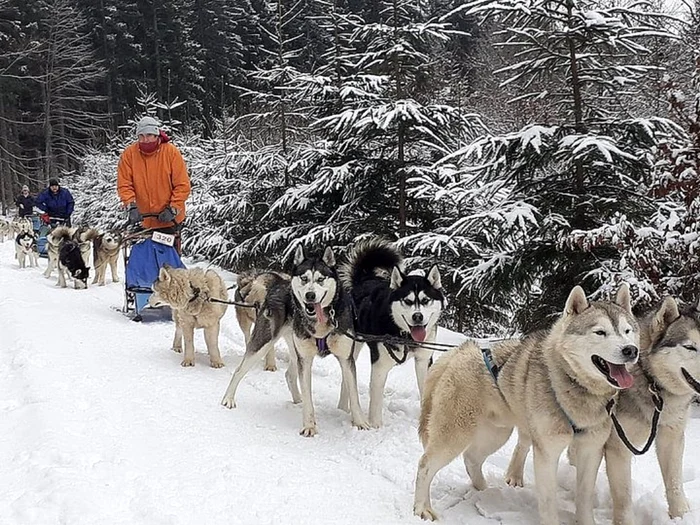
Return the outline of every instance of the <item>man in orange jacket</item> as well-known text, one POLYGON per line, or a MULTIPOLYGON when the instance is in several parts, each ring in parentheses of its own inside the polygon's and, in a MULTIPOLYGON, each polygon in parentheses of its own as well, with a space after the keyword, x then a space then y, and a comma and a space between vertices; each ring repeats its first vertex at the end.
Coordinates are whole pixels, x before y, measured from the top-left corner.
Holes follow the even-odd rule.
POLYGON ((179 230, 185 217, 185 201, 189 196, 191 187, 186 165, 180 152, 165 133, 161 131, 158 123, 153 117, 144 117, 138 122, 136 132, 138 140, 125 149, 119 160, 117 178, 117 190, 120 199, 129 212, 129 223, 143 222, 144 228, 160 229, 172 233, 179 230), (158 217, 142 217, 155 213, 158 217))

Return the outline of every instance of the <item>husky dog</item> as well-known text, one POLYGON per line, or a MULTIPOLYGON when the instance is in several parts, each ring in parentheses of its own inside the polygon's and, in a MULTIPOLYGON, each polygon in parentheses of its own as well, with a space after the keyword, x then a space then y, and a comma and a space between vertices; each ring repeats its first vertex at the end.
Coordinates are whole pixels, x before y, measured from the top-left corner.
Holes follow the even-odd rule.
MULTIPOLYGON (((688 501, 684 493, 682 473, 684 445, 684 436, 690 404, 694 396, 700 394, 700 314, 700 305, 680 311, 675 300, 668 296, 658 310, 641 320, 641 328, 639 361, 633 372, 635 378, 633 387, 620 393, 615 412, 628 438, 636 446, 642 446, 650 433, 655 407, 651 393, 656 392, 663 401, 663 407, 660 414, 656 442, 656 451, 665 486, 670 518, 682 517, 689 509, 688 501)), ((631 454, 613 429, 605 447, 606 466, 613 502, 613 521, 615 525, 632 525, 634 521, 631 504, 631 454)))
POLYGON ((36 238, 34 234, 30 232, 23 232, 18 234, 15 241, 16 258, 18 259, 19 267, 24 269, 26 266, 26 259, 28 256, 29 260, 30 266, 34 267, 38 267, 38 256, 36 238))
POLYGON ((0 218, 0 243, 4 243, 7 237, 11 236, 12 231, 10 225, 6 219, 0 218))
POLYGON ((73 228, 73 238, 79 245, 81 255, 83 258, 85 266, 90 265, 90 253, 92 249, 91 243, 99 236, 99 232, 93 228, 82 227, 73 228))
MULTIPOLYGON (((245 339, 246 345, 250 344, 252 329, 257 317, 257 313, 264 302, 272 285, 286 281, 287 287, 292 277, 280 272, 255 270, 237 275, 237 286, 234 296, 236 302, 249 304, 255 307, 235 306, 235 314, 245 339)), ((273 341, 273 346, 265 355, 265 363, 264 370, 269 371, 277 371, 273 341)))
POLYGON ((59 258, 59 252, 61 247, 65 241, 70 240, 74 242, 83 260, 82 267, 87 268, 89 264, 89 254, 91 250, 90 242, 99 236, 99 232, 92 228, 74 228, 66 226, 59 226, 50 231, 47 237, 47 245, 48 264, 44 274, 46 278, 50 277, 54 268, 58 268, 59 258))
MULTIPOLYGON (((577 286, 570 292, 563 314, 548 332, 531 336, 519 341, 506 341, 483 353, 475 343, 468 342, 439 359, 430 372, 426 383, 419 426, 419 435, 424 448, 417 472, 414 504, 414 513, 425 519, 437 519, 430 501, 430 485, 436 473, 461 453, 475 490, 487 488, 481 466, 487 457, 502 447, 516 426, 523 451, 533 445, 536 488, 541 525, 558 525, 556 471, 561 452, 573 442, 576 446, 577 479, 576 498, 576 518, 579 525, 593 525, 593 502, 596 475, 612 425, 608 413, 609 405, 620 389, 629 388, 635 380, 626 367, 636 362, 639 354, 639 326, 631 311, 629 288, 622 284, 614 302, 588 302, 582 288, 577 286)), ((522 466, 519 461, 512 461, 508 474, 522 477, 522 466)))
POLYGON ((221 319, 225 313, 228 305, 224 303, 214 302, 209 299, 228 300, 228 294, 226 286, 219 274, 212 270, 203 270, 199 268, 187 269, 175 269, 166 265, 160 269, 158 278, 153 285, 153 293, 149 298, 148 306, 157 307, 167 304, 171 307, 176 326, 173 344, 173 351, 183 353, 183 337, 184 339, 184 357, 181 363, 183 367, 194 366, 194 328, 202 328, 210 360, 210 367, 221 368, 224 364, 221 358, 218 343, 221 319))
MULTIPOLYGON (((295 252, 291 281, 288 286, 281 284, 271 286, 256 323, 243 360, 235 372, 222 401, 223 405, 231 408, 235 407, 235 393, 240 380, 251 368, 259 351, 269 351, 277 338, 291 332, 290 364, 287 381, 294 400, 301 399, 303 419, 301 435, 309 437, 317 434, 311 387, 311 370, 313 359, 317 356, 335 355, 341 365, 343 387, 347 393, 353 425, 364 430, 369 427, 360 408, 352 340, 347 334, 352 328, 352 316, 337 276, 335 258, 331 248, 326 248, 322 257, 307 257, 300 245, 295 252), (300 369, 301 396, 296 390, 296 366, 300 369)), ((276 276, 283 282, 283 278, 276 276)))
POLYGON ((13 222, 14 230, 18 233, 33 233, 33 226, 32 222, 29 218, 23 217, 21 218, 16 218, 13 222))
POLYGON ((54 267, 58 269, 58 286, 65 288, 66 286, 65 271, 67 270, 74 280, 74 285, 76 289, 82 289, 87 288, 87 281, 89 277, 89 269, 86 265, 82 256, 79 242, 74 239, 74 229, 64 226, 59 226, 51 231, 47 236, 47 251, 49 258, 48 266, 44 273, 45 277, 49 278, 54 267))
MULTIPOLYGON (((404 274, 401 268, 402 256, 393 245, 378 239, 369 239, 356 244, 348 256, 348 260, 339 271, 344 285, 353 299, 356 310, 355 330, 360 334, 399 337, 419 343, 436 341, 437 322, 445 304, 438 268, 433 266, 426 277, 419 273, 404 274)), ((419 346, 370 342, 371 364, 369 421, 371 426, 379 428, 382 424, 383 396, 388 373, 397 364, 403 363, 410 354, 414 357, 418 387, 421 395, 433 351, 419 346)), ((345 392, 341 390, 341 405, 346 403, 344 396, 345 392)))
POLYGON ((118 231, 110 231, 98 235, 93 241, 93 257, 95 272, 95 277, 92 284, 105 285, 106 274, 108 264, 110 268, 113 283, 119 282, 117 271, 117 263, 120 249, 122 242, 122 234, 118 231))

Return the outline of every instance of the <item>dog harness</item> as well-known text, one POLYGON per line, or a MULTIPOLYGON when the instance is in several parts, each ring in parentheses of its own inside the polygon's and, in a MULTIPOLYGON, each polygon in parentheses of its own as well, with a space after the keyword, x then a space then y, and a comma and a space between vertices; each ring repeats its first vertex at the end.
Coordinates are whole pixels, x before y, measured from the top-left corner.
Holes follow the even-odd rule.
POLYGON ((491 350, 488 348, 481 348, 482 354, 483 359, 486 366, 493 378, 496 383, 498 382, 498 376, 500 369, 494 362, 491 350))
POLYGON ((321 338, 315 338, 317 348, 318 356, 323 357, 329 356, 330 352, 327 341, 327 336, 321 338))

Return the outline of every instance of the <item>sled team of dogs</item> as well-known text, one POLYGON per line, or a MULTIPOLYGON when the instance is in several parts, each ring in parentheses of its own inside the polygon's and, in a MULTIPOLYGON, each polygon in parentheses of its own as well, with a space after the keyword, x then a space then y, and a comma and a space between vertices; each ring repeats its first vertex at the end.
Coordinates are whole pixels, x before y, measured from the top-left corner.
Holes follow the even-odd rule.
MULTIPOLYGON (((631 452, 613 426, 612 415, 618 420, 627 441, 640 448, 655 430, 655 445, 671 519, 681 517, 691 509, 683 488, 684 436, 692 400, 700 393, 700 304, 682 308, 670 297, 648 315, 639 319, 633 316, 629 288, 623 283, 612 301, 589 301, 580 286, 572 288, 561 315, 549 330, 498 343, 487 350, 470 341, 448 351, 432 362, 438 322, 446 303, 437 266, 421 271, 406 272, 400 250, 386 241, 372 239, 356 242, 340 265, 331 247, 318 256, 308 254, 300 247, 295 250, 291 272, 256 270, 237 275, 235 314, 245 338, 246 350, 220 402, 227 408, 236 408, 236 391, 253 365, 264 360, 266 370, 276 371, 275 342, 284 340, 291 354, 285 376, 293 403, 302 403, 302 436, 314 436, 318 431, 312 392, 312 360, 333 354, 340 364, 342 375, 338 407, 349 413, 352 424, 359 429, 382 426, 384 388, 391 369, 413 358, 421 405, 418 435, 424 451, 417 465, 413 512, 427 521, 438 519, 430 497, 430 484, 441 469, 461 455, 474 490, 488 487, 482 469, 484 461, 503 446, 517 427, 518 440, 504 478, 509 486, 523 486, 525 461, 532 448, 540 524, 559 525, 557 498, 557 468, 564 449, 576 471, 576 524, 594 525, 595 481, 604 458, 613 502, 613 524, 633 525, 631 452), (361 411, 355 361, 365 343, 370 350, 369 417, 361 411)), ((215 270, 165 268, 161 268, 148 304, 154 307, 170 305, 176 326, 172 349, 183 354, 182 367, 195 365, 194 330, 202 328, 212 368, 224 367, 218 344, 221 321, 227 309, 228 290, 215 270)), ((49 268, 59 270, 59 283, 65 283, 65 271, 86 287, 89 272, 84 243, 93 242, 96 282, 103 284, 108 264, 116 281, 116 264, 121 238, 112 232, 99 236, 95 230, 58 227, 48 236, 49 268)))
MULTIPOLYGON (((58 286, 67 288, 66 273, 72 278, 76 289, 87 288, 90 270, 90 259, 92 258, 95 273, 93 284, 105 285, 108 266, 113 282, 119 282, 117 271, 117 263, 123 235, 118 231, 98 232, 95 228, 58 226, 52 229, 46 236, 46 250, 49 261, 43 275, 49 279, 55 269, 58 274, 58 286)), ((15 257, 20 268, 38 267, 38 254, 37 237, 30 219, 24 218, 16 218, 11 221, 0 218, 0 242, 4 242, 7 238, 14 238, 15 250, 15 257)))
MULTIPOLYGON (((312 393, 312 360, 334 354, 343 372, 338 407, 350 413, 351 424, 360 429, 382 426, 384 387, 390 370, 413 357, 421 405, 419 436, 424 452, 417 465, 413 513, 427 520, 438 519, 430 497, 431 482, 441 469, 461 455, 475 491, 488 487, 481 468, 486 459, 502 447, 517 427, 518 441, 504 479, 508 485, 523 486, 525 461, 532 448, 540 523, 558 525, 557 469, 562 452, 566 449, 576 470, 576 523, 593 525, 595 480, 604 457, 613 501, 613 523, 633 525, 631 452, 613 428, 611 413, 620 422, 625 438, 638 447, 647 441, 657 418, 655 445, 671 518, 683 516, 689 509, 682 478, 684 436, 691 402, 700 392, 700 304, 681 308, 669 297, 655 311, 640 320, 633 316, 629 288, 623 283, 614 300, 589 302, 580 286, 573 287, 560 317, 549 330, 498 343, 486 351, 471 341, 448 351, 432 364, 438 320, 446 304, 437 267, 406 274, 400 252, 389 243, 374 239, 357 242, 340 265, 330 247, 317 257, 296 248, 290 273, 258 270, 238 274, 235 313, 245 338, 246 350, 221 401, 225 407, 236 408, 236 393, 244 377, 257 362, 264 361, 265 370, 276 370, 275 343, 282 338, 291 352, 285 376, 293 403, 302 403, 302 436, 314 436, 318 431, 312 393), (366 418, 359 401, 355 361, 364 343, 369 347, 371 363, 369 413, 366 418), (654 398, 664 400, 660 413, 654 398)), ((214 271, 163 268, 154 287, 152 305, 170 304, 177 324, 173 349, 184 353, 183 366, 194 366, 193 329, 203 327, 212 367, 223 367, 218 346, 218 330, 227 305, 206 298, 227 299, 226 287, 214 271)))

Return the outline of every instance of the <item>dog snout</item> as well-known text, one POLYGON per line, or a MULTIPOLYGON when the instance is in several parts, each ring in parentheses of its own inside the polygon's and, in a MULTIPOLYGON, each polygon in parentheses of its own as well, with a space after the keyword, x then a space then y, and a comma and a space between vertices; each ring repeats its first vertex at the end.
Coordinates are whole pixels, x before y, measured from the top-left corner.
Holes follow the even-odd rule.
POLYGON ((413 312, 412 318, 413 322, 418 323, 422 323, 424 318, 423 314, 420 312, 415 312, 414 314, 413 312))
POLYGON ((316 296, 315 292, 311 291, 309 291, 305 293, 305 300, 310 303, 315 302, 316 298, 316 296))
POLYGON ((637 359, 639 352, 638 348, 636 346, 632 345, 627 345, 621 349, 621 351, 622 355, 632 361, 637 359))

